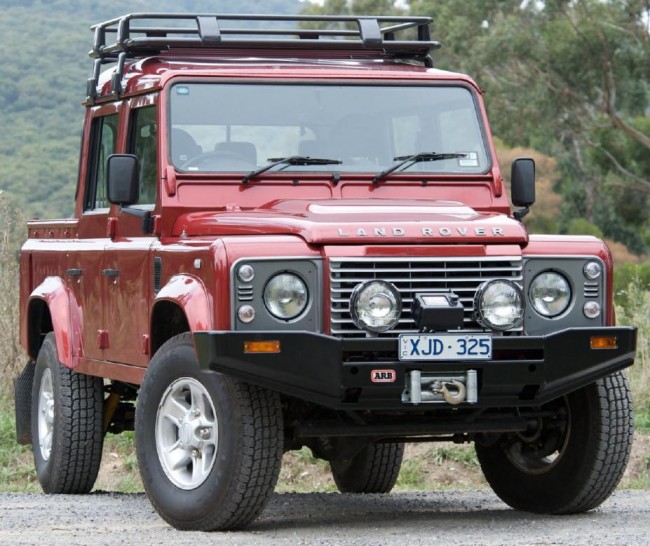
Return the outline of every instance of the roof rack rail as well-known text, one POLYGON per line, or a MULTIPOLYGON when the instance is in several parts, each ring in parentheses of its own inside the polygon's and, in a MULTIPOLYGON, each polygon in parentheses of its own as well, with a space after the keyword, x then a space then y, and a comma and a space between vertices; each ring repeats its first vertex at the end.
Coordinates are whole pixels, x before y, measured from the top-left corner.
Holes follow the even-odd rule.
POLYGON ((118 63, 111 83, 114 93, 120 94, 125 61, 180 49, 239 49, 290 50, 311 49, 370 54, 383 57, 413 60, 432 66, 429 51, 440 47, 440 43, 431 39, 429 25, 433 22, 431 17, 389 16, 248 15, 234 14, 201 14, 133 13, 103 22, 91 27, 94 32, 94 43, 89 55, 95 59, 92 76, 88 81, 87 94, 90 101, 94 101, 101 65, 109 63, 118 63))

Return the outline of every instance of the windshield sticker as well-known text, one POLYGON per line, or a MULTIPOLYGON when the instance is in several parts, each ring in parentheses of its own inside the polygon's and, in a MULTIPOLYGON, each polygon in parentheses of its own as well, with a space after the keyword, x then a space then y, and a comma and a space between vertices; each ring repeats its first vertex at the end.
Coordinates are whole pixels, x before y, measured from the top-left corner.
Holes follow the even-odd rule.
POLYGON ((458 158, 458 163, 460 167, 478 167, 479 165, 478 156, 478 152, 463 152, 465 156, 458 158))

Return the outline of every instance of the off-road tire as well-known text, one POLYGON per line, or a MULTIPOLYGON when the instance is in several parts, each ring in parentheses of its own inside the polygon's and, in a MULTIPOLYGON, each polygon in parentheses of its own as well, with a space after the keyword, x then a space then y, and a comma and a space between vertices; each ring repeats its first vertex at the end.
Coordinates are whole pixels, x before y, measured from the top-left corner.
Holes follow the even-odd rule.
POLYGON ((32 394, 32 415, 31 420, 32 448, 38 479, 45 493, 60 494, 81 494, 90 492, 96 480, 101 460, 103 443, 103 379, 78 373, 60 364, 58 359, 54 334, 50 332, 44 339, 36 361, 32 394))
POLYGON ((242 528, 256 518, 267 503, 275 487, 280 470, 283 451, 283 422, 279 394, 247 384, 218 373, 200 371, 191 334, 185 333, 174 337, 162 346, 151 361, 140 390, 136 410, 136 448, 141 477, 151 503, 162 518, 177 529, 209 531, 242 528), (178 419, 179 443, 199 436, 205 430, 206 442, 216 442, 211 451, 198 442, 195 449, 201 457, 170 468, 164 442, 174 442, 174 419, 178 419), (188 385, 187 410, 182 409, 176 417, 166 413, 170 397, 177 396, 183 406, 186 402, 178 396, 179 385, 188 385), (208 424, 195 429, 191 436, 182 427, 190 428, 196 397, 208 424), (197 480, 194 476, 194 465, 203 472, 197 480), (199 468, 199 462, 206 467, 199 468))
POLYGON ((404 443, 380 443, 376 444, 370 444, 349 460, 336 459, 329 462, 334 480, 340 492, 345 493, 389 493, 396 483, 400 470, 404 452, 404 443))
POLYGON ((568 430, 556 460, 547 467, 542 464, 538 467, 533 465, 530 472, 525 472, 520 465, 514 464, 508 453, 512 453, 513 437, 505 437, 494 445, 476 444, 477 456, 487 481, 502 500, 515 509, 544 514, 571 514, 585 512, 598 506, 607 499, 614 490, 622 477, 629 458, 633 436, 633 421, 631 397, 627 377, 621 372, 617 372, 566 396, 564 400, 569 416, 568 430))

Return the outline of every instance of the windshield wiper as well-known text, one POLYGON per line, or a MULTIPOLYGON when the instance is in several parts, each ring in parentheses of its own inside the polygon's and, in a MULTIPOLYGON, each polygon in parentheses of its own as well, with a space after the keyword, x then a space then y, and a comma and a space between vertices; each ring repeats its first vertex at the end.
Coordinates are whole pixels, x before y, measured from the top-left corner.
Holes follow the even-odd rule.
POLYGON ((338 160, 330 159, 316 158, 300 156, 288 156, 290 157, 278 158, 270 158, 267 160, 272 162, 267 165, 253 171, 252 171, 242 179, 242 184, 247 184, 250 180, 255 178, 267 171, 277 166, 282 165, 290 166, 293 165, 330 165, 341 164, 342 162, 338 160))
POLYGON ((394 157, 393 159, 399 162, 374 176, 372 183, 375 185, 381 180, 402 167, 405 169, 416 163, 428 161, 436 161, 466 157, 467 153, 447 153, 425 152, 411 155, 394 157))

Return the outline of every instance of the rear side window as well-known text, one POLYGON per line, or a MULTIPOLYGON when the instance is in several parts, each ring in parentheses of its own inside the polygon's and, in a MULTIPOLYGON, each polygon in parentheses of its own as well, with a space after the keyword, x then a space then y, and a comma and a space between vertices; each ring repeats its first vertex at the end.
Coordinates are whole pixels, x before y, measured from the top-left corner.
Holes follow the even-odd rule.
POLYGON ((86 183, 85 204, 84 210, 93 210, 107 208, 109 204, 106 197, 106 160, 110 154, 115 153, 117 140, 119 117, 118 113, 105 116, 98 117, 93 120, 91 128, 91 134, 88 175, 86 183))

